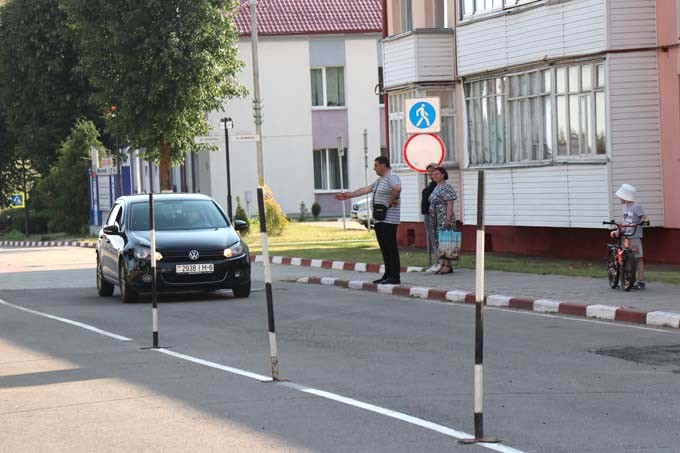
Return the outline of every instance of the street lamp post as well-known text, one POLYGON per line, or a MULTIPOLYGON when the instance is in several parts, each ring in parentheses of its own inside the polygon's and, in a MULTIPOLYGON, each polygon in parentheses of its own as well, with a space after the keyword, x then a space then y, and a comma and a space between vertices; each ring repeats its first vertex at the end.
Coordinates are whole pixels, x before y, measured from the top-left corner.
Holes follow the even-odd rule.
POLYGON ((232 198, 231 191, 230 161, 229 139, 228 134, 228 129, 233 127, 233 120, 229 117, 225 117, 219 121, 224 124, 225 138, 225 146, 226 164, 227 186, 227 206, 229 219, 233 222, 232 198))

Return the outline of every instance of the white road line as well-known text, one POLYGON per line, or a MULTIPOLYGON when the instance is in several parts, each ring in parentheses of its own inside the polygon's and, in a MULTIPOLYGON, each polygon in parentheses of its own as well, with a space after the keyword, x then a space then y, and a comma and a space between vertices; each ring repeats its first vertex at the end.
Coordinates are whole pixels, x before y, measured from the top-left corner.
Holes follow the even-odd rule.
POLYGON ((161 348, 159 349, 151 349, 152 351, 156 351, 181 359, 216 369, 239 375, 260 381, 272 381, 271 377, 266 376, 235 368, 223 365, 184 354, 161 348))
POLYGON ((93 326, 64 318, 59 317, 45 313, 15 305, 0 299, 0 304, 19 310, 54 320, 79 327, 99 334, 123 341, 132 341, 131 339, 126 337, 102 330, 93 326))

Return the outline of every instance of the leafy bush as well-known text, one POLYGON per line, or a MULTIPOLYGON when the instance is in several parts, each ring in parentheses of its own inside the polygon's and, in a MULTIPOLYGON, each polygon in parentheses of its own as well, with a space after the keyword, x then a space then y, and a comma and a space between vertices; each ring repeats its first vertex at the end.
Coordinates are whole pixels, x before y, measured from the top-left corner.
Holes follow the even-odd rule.
POLYGON ((234 217, 235 220, 240 220, 245 221, 248 225, 248 227, 240 233, 244 236, 248 234, 250 229, 250 220, 245 210, 240 203, 240 197, 236 196, 237 205, 234 217))
POLYGON ((14 230, 23 234, 43 234, 48 232, 48 216, 43 212, 35 212, 29 209, 29 233, 26 233, 25 229, 24 208, 5 209, 1 214, 3 222, 3 227, 0 227, 0 231, 4 227, 5 230, 14 230))
POLYGON ((272 236, 279 236, 285 229, 289 222, 285 215, 282 211, 280 206, 276 201, 269 187, 265 185, 263 194, 265 207, 266 225, 268 234, 272 236))
POLYGON ((49 218, 48 228, 44 228, 46 233, 49 228, 50 232, 62 231, 76 234, 81 232, 84 225, 88 223, 89 211, 89 194, 87 174, 90 165, 89 154, 92 147, 103 150, 103 146, 99 140, 99 133, 91 121, 80 120, 76 124, 68 137, 59 148, 57 160, 50 170, 49 174, 39 182, 32 194, 35 198, 34 209, 38 214, 38 219, 49 218))
POLYGON ((299 222, 305 222, 309 216, 309 212, 304 201, 300 203, 300 213, 298 219, 299 222))
POLYGON ((311 211, 313 216, 315 220, 318 220, 321 210, 321 206, 319 203, 315 202, 312 206, 311 211))

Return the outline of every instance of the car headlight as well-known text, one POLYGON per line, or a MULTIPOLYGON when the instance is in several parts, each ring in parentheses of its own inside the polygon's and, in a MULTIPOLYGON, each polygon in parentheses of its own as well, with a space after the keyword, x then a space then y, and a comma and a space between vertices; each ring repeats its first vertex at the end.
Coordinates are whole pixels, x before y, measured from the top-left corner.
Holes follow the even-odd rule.
MULTIPOLYGON (((134 252, 134 256, 138 259, 145 260, 150 260, 151 256, 151 249, 147 247, 136 247, 134 252)), ((161 253, 157 251, 156 250, 155 257, 156 257, 156 261, 160 261, 163 258, 161 253)))
POLYGON ((241 242, 237 242, 237 243, 224 250, 224 256, 227 258, 238 256, 243 254, 245 249, 244 248, 243 244, 241 242))

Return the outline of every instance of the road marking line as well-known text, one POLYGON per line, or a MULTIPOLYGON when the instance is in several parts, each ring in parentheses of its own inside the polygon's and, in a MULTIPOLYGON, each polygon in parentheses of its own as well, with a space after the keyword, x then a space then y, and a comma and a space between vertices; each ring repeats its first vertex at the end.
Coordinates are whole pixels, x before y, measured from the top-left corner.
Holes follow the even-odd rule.
POLYGON ((272 381, 271 377, 265 376, 216 363, 173 351, 161 348, 159 349, 150 349, 155 351, 181 359, 209 367, 217 369, 239 375, 260 381, 272 381))
POLYGON ((132 341, 132 339, 106 331, 100 329, 86 324, 59 317, 38 311, 15 305, 0 299, 0 304, 22 311, 26 312, 75 326, 106 336, 123 341, 132 341))

